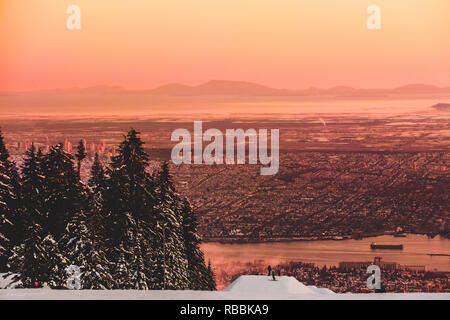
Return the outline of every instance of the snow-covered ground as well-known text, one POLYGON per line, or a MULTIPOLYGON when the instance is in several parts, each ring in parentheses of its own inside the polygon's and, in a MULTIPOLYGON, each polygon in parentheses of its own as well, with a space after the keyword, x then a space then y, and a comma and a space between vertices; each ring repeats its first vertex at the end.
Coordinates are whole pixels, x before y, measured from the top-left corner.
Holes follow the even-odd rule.
POLYGON ((323 289, 312 286, 306 286, 292 277, 277 277, 277 281, 273 281, 270 277, 264 276, 241 276, 227 288, 225 290, 212 292, 207 291, 173 290, 149 290, 145 291, 135 290, 63 290, 39 289, 12 289, 0 290, 0 300, 13 299, 43 299, 60 300, 87 299, 92 300, 127 299, 134 300, 138 299, 145 300, 263 300, 300 300, 307 299, 320 300, 329 299, 334 300, 361 299, 384 300, 399 299, 450 300, 450 294, 446 293, 439 294, 421 293, 393 294, 395 293, 375 294, 336 294, 327 289, 323 289))
POLYGON ((314 286, 306 286, 293 277, 284 276, 280 277, 276 277, 277 281, 273 281, 271 277, 254 275, 245 275, 240 277, 227 287, 224 291, 229 293, 266 294, 275 296, 279 294, 290 294, 313 295, 326 295, 335 294, 331 290, 323 288, 318 288, 314 286))

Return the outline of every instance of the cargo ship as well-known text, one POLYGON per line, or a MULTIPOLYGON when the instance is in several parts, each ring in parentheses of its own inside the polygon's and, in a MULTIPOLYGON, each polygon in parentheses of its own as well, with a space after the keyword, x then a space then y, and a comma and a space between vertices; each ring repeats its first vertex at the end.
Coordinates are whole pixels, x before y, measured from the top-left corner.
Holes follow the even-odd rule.
POLYGON ((403 245, 401 244, 381 244, 371 243, 370 248, 373 250, 379 249, 390 250, 403 250, 403 245))

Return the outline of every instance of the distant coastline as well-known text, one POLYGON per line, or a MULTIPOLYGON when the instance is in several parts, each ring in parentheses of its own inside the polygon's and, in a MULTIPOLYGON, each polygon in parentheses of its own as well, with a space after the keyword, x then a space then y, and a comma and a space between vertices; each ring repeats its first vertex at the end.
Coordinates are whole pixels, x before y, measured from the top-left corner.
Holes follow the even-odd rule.
MULTIPOLYGON (((369 233, 358 235, 358 239, 351 235, 333 236, 325 236, 295 237, 287 237, 267 238, 263 240, 259 239, 228 238, 210 238, 206 240, 202 240, 202 242, 207 243, 235 244, 256 244, 263 243, 284 242, 307 241, 330 241, 357 240, 362 240, 368 238, 381 236, 386 235, 390 235, 394 236, 396 233, 393 231, 387 231, 383 232, 377 232, 369 233)), ((444 234, 432 234, 432 235, 425 233, 405 233, 405 235, 424 235, 433 238, 438 235, 445 239, 450 238, 444 234)))

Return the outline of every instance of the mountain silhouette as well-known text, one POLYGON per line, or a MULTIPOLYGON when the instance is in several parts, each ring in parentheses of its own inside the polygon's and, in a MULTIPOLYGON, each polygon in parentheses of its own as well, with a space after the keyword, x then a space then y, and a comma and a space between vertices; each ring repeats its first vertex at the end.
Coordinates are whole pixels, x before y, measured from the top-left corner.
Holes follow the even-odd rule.
POLYGON ((306 89, 299 90, 274 88, 256 83, 243 81, 211 80, 207 82, 196 86, 173 83, 160 86, 152 89, 138 90, 130 90, 117 86, 108 86, 102 85, 83 88, 73 88, 32 91, 15 93, 7 92, 0 93, 1 95, 20 94, 82 94, 99 94, 103 95, 118 94, 138 94, 172 96, 205 96, 209 95, 216 96, 294 96, 317 95, 330 95, 339 96, 352 95, 365 96, 389 94, 427 94, 450 93, 450 87, 440 87, 432 85, 422 84, 410 84, 392 89, 360 89, 347 86, 337 86, 329 88, 319 88, 313 87, 306 89))

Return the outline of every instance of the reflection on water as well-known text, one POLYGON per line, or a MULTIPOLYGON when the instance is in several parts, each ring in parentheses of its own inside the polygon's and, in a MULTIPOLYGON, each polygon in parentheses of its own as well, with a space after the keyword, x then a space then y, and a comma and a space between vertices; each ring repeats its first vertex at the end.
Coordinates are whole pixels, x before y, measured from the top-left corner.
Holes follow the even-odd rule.
POLYGON ((383 261, 394 262, 404 265, 425 265, 428 270, 450 271, 450 257, 442 256, 429 257, 428 253, 450 254, 450 240, 438 237, 433 239, 420 235, 409 235, 405 238, 396 238, 392 236, 385 235, 360 240, 326 241, 305 241, 277 242, 250 244, 236 244, 202 243, 202 249, 205 253, 206 259, 210 259, 213 265, 227 264, 234 262, 246 263, 261 260, 271 264, 276 264, 287 261, 293 261, 312 262, 319 266, 325 265, 329 266, 336 265, 342 261, 372 261, 376 255, 382 257, 383 261), (370 250, 371 242, 394 244, 403 244, 403 250, 370 250))

